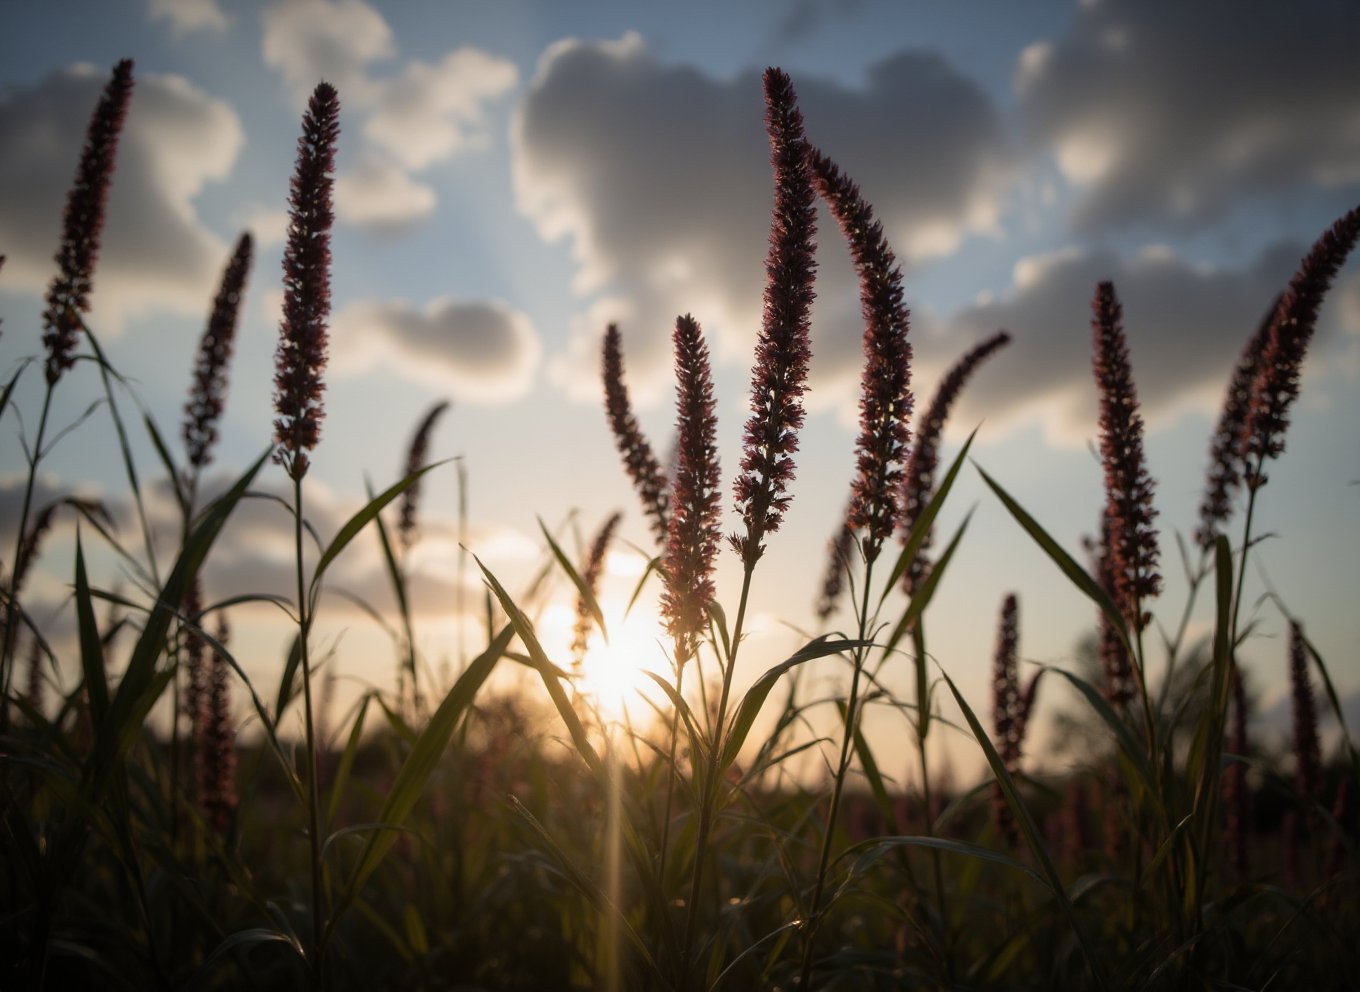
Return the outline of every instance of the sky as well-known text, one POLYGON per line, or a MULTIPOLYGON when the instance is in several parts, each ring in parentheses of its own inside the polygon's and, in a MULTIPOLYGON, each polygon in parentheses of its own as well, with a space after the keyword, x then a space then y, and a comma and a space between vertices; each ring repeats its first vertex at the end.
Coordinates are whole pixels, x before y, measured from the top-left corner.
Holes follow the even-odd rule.
MULTIPOLYGON (((164 569, 178 519, 140 412, 176 447, 196 345, 231 246, 244 229, 257 239, 209 493, 221 490, 269 445, 288 185, 305 98, 322 78, 341 94, 327 415, 307 483, 308 513, 320 534, 333 534, 366 493, 399 479, 412 430, 436 401, 453 403, 433 434, 432 459, 458 459, 427 476, 411 563, 418 642, 435 678, 453 669, 478 636, 482 585, 457 552, 460 540, 520 594, 545 562, 544 526, 574 555, 614 509, 626 513, 601 591, 619 649, 656 655, 654 586, 621 618, 653 544, 604 420, 598 354, 607 322, 621 326, 627 379, 645 431, 663 453, 674 433, 670 332, 682 312, 698 319, 713 353, 724 489, 738 464, 762 294, 771 191, 760 76, 772 64, 791 74, 810 140, 840 164, 871 201, 903 268, 918 411, 957 357, 1002 327, 1015 338, 968 384, 945 429, 944 463, 976 427, 971 456, 1080 559, 1103 500, 1090 352, 1090 300, 1097 281, 1112 279, 1121 300, 1154 478, 1166 589, 1153 610, 1159 627, 1175 630, 1187 597, 1176 536, 1193 534, 1213 425, 1237 354, 1312 242, 1360 198, 1359 7, 1323 0, 1286 4, 1082 2, 934 4, 844 0, 683 4, 317 0, 126 0, 54 4, 10 0, 0 21, 0 371, 40 352, 41 306, 87 118, 115 61, 134 57, 137 71, 95 282, 90 324, 134 392, 120 395, 164 569), (467 530, 459 532, 459 469, 466 477, 467 530)), ((1246 602, 1256 626, 1242 657, 1263 709, 1280 709, 1288 653, 1278 601, 1303 622, 1344 696, 1360 692, 1360 432, 1360 263, 1350 261, 1323 307, 1286 443, 1259 500, 1246 602)), ((791 510, 752 583, 752 635, 736 680, 743 685, 819 630, 811 613, 853 472, 862 325, 845 242, 820 212, 810 390, 791 510)), ((984 712, 997 617, 1005 593, 1018 592, 1023 660, 1072 668, 1095 616, 966 465, 939 521, 937 549, 971 511, 967 533, 926 617, 930 653, 984 712)), ((105 498, 129 547, 140 546, 117 442, 105 411, 81 416, 102 393, 88 364, 58 385, 54 422, 73 427, 43 462, 39 499, 77 493, 105 498)), ((316 636, 345 694, 392 681, 390 637, 353 599, 390 608, 378 541, 369 534, 336 565, 316 636)), ((207 600, 291 589, 290 521, 278 504, 256 499, 241 510, 206 569, 207 600)), ((0 426, 0 546, 11 547, 42 379, 29 367, 0 426)), ((255 604, 231 609, 237 655, 269 699, 290 634, 280 610, 255 604)), ((76 527, 68 513, 48 540, 29 594, 57 638, 71 638, 69 597, 76 527)), ((547 640, 564 651, 573 607, 565 581, 535 599, 547 640)), ((879 746, 909 766, 906 720, 885 707, 870 719, 879 746)), ((135 578, 84 529, 105 586, 130 589, 135 578)), ((804 678, 810 697, 844 686, 845 665, 826 661, 804 678)), ((718 600, 734 611, 740 573, 723 553, 718 600)), ((882 669, 887 686, 909 695, 910 661, 896 657, 882 669)), ((1074 704, 1049 683, 1035 719, 1074 704)), ((1208 630, 1207 595, 1189 615, 1191 636, 1208 630)), ((285 495, 284 471, 271 465, 259 488, 285 495)), ((960 767, 974 759, 942 743, 960 767)))

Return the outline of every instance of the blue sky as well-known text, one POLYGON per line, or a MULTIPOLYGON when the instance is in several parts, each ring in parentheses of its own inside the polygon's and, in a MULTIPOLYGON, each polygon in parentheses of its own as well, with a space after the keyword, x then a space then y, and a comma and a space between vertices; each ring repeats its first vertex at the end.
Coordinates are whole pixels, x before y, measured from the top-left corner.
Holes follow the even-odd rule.
MULTIPOLYGON (((196 342, 231 243, 248 227, 260 245, 243 312, 217 471, 238 471, 268 444, 287 184, 304 96, 323 77, 337 86, 342 104, 328 413, 309 486, 319 529, 331 530, 361 501, 366 473, 379 486, 397 477, 414 424, 441 397, 455 404, 435 433, 434 457, 462 456, 470 483, 471 549, 514 582, 526 582, 542 559, 537 516, 571 542, 621 507, 626 540, 648 548, 648 530, 613 449, 600 404, 597 351, 606 321, 621 322, 629 378, 646 430, 663 451, 671 437, 669 331, 678 312, 698 318, 715 354, 724 479, 738 463, 751 349, 759 322, 770 191, 759 72, 772 63, 791 73, 812 139, 862 184, 902 261, 913 326, 918 410, 956 357, 1002 326, 1016 339, 972 381, 952 416, 945 457, 980 423, 973 456, 1077 554, 1101 501, 1088 318, 1094 282, 1112 278, 1121 297, 1155 478, 1167 588, 1155 612, 1167 627, 1177 623, 1185 589, 1173 534, 1193 531, 1213 421, 1238 351, 1311 242, 1360 198, 1360 67, 1349 48, 1360 27, 1354 4, 1262 5, 1244 19, 1240 3, 913 4, 849 0, 688 5, 174 0, 47 4, 14 0, 0 8, 0 232, 0 369, 38 351, 40 303, 87 115, 116 59, 135 57, 137 77, 96 285, 92 324, 166 435, 176 436, 196 342)), ((1325 305, 1283 457, 1261 497, 1260 528, 1275 535, 1258 549, 1248 603, 1269 584, 1302 620, 1345 691, 1358 689, 1356 592, 1360 587, 1360 267, 1350 262, 1325 305)), ((749 675, 797 645, 786 625, 806 627, 852 470, 860 341, 854 283, 839 234, 822 215, 810 411, 790 516, 757 575, 749 675)), ((940 542, 974 506, 970 531, 929 615, 930 649, 981 705, 1001 596, 1020 592, 1022 656, 1066 666, 1094 617, 968 470, 944 515, 940 542)), ((457 483, 451 465, 430 477, 416 562, 422 645, 432 667, 454 658, 457 483)), ((210 600, 250 589, 287 589, 286 520, 261 505, 245 515, 208 573, 210 600)), ((116 447, 99 416, 69 434, 46 465, 45 492, 100 491, 125 502, 116 447)), ((322 631, 348 684, 388 679, 384 636, 358 612, 333 598, 322 631)), ((1280 694, 1286 658, 1278 609, 1254 604, 1261 627, 1243 653, 1266 702, 1280 694)), ((269 679, 288 637, 278 614, 241 609, 233 616, 252 672, 269 679)), ((74 540, 69 525, 53 534, 34 587, 59 630, 74 540)), ((348 557, 336 583, 383 602, 376 541, 348 557)), ((0 431, 0 486, 15 506, 23 465, 15 418, 0 431)), ((58 412, 72 422, 97 393, 95 377, 80 369, 59 389, 58 412)), ((620 545, 606 587, 625 600, 641 559, 620 545)), ((16 396, 31 431, 39 377, 28 375, 16 396)), ((738 579, 729 560, 720 573, 720 597, 731 605, 738 579)), ((561 588, 544 621, 562 627, 568 598, 561 588)), ((155 457, 139 438, 140 465, 152 477, 155 457)), ((887 741, 901 718, 881 717, 887 741)))

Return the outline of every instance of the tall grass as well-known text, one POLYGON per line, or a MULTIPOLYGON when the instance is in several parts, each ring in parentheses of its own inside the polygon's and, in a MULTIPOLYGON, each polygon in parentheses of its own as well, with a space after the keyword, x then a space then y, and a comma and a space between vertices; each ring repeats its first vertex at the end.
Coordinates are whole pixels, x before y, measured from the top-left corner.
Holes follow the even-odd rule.
POLYGON ((634 598, 659 598, 672 669, 651 675, 656 721, 609 713, 583 690, 590 643, 611 634, 597 596, 619 514, 607 514, 587 553, 572 555, 546 525, 539 578, 513 590, 475 558, 487 590, 484 638, 463 657, 474 628, 460 619, 457 676, 440 681, 419 664, 410 608, 419 493, 439 404, 417 425, 403 476, 370 496, 331 536, 308 523, 303 482, 320 435, 329 287, 330 172, 339 130, 339 94, 322 83, 305 114, 290 202, 273 442, 213 501, 202 500, 200 470, 213 459, 251 241, 243 236, 226 268, 193 373, 180 462, 149 415, 142 424, 181 511, 180 540, 166 569, 142 517, 143 547, 130 551, 100 506, 73 496, 34 506, 39 465, 84 419, 49 435, 52 391, 78 363, 93 363, 101 409, 114 423, 134 507, 147 474, 117 409, 136 393, 107 361, 86 321, 104 197, 133 80, 122 62, 95 110, 68 210, 39 359, 21 364, 0 395, 0 421, 15 427, 28 469, 15 547, 4 568, 3 721, 0 725, 0 987, 17 988, 827 989, 1354 989, 1360 982, 1355 795, 1360 759, 1343 721, 1340 753, 1320 750, 1318 700, 1342 719, 1328 667, 1286 607, 1296 744, 1284 761, 1271 760, 1249 739, 1244 590, 1267 463, 1279 455, 1320 301, 1360 234, 1360 210, 1326 231, 1242 351, 1213 441, 1195 551, 1181 543, 1191 584, 1177 624, 1159 646, 1150 639, 1162 544, 1116 287, 1096 286, 1091 332, 1106 499, 1088 569, 984 469, 976 469, 998 501, 1093 608, 1094 664, 1019 674, 1020 597, 1002 604, 990 715, 981 715, 927 646, 928 609, 967 530, 967 517, 932 558, 934 525, 968 459, 972 438, 937 480, 939 431, 972 370, 1009 340, 1003 331, 965 352, 913 429, 907 311, 892 250, 858 189, 807 136, 790 77, 772 68, 764 77, 774 194, 764 305, 732 504, 742 525, 725 543, 717 524, 724 500, 708 352, 698 320, 675 322, 677 459, 666 473, 630 410, 619 330, 607 329, 601 358, 605 416, 656 540, 634 598), (810 355, 817 197, 831 207, 858 270, 865 323, 860 432, 847 515, 837 526, 816 621, 787 617, 795 628, 825 626, 843 595, 851 603, 852 632, 816 635, 744 687, 736 675, 763 555, 791 504, 810 355), (392 635, 394 687, 369 690, 338 719, 322 701, 313 633, 328 573, 342 552, 372 530, 401 616, 370 612, 392 635), (295 596, 207 601, 200 575, 223 529, 274 459, 288 474, 294 547, 295 596), (1042 773, 1021 751, 1040 678, 1071 690, 1097 743, 1075 771, 1042 773), (23 587, 59 509, 78 515, 70 598, 74 644, 40 622, 23 587), (297 629, 275 687, 255 684, 232 652, 226 618, 260 602, 285 607, 297 629), (950 722, 940 698, 952 699, 990 774, 966 789, 931 778, 930 744, 950 722), (895 714, 920 773, 911 789, 894 783, 863 729, 871 707, 895 714), (558 591, 576 599, 573 647, 556 657, 535 618, 558 591), (13 402, 16 383, 42 368, 46 386, 31 435, 13 402), (497 695, 488 686, 495 670, 512 664, 540 681, 544 694, 497 695), (129 592, 91 568, 91 541, 136 581, 129 592), (1212 600, 1212 631, 1200 642, 1185 633, 1199 593, 1212 600), (741 563, 738 591, 719 589, 714 563, 725 550, 741 563), (909 699, 890 690, 887 666, 911 666, 909 699), (803 675, 812 665, 840 676, 828 695, 803 675), (305 731, 296 743, 278 729, 296 703, 305 731), (174 714, 166 734, 147 719, 165 701, 174 714), (822 779, 790 770, 810 757, 826 768, 822 779), (1239 540, 1225 536, 1245 494, 1239 540), (825 713, 837 718, 829 738, 813 729, 825 713), (228 682, 250 710, 230 712, 228 682))

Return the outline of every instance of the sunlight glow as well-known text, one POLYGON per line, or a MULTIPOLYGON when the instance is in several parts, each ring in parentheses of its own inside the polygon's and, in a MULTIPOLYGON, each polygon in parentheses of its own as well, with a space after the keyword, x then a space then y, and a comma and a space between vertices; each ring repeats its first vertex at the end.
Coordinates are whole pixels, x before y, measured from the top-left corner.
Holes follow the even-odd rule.
POLYGON ((611 638, 607 644, 598 630, 591 634, 582 666, 582 676, 578 689, 592 700, 605 720, 621 721, 626 718, 636 725, 649 723, 655 714, 647 699, 657 699, 662 693, 646 672, 650 670, 665 675, 668 664, 661 647, 664 635, 658 618, 638 612, 624 619, 621 607, 614 613, 609 602, 601 605, 611 638))

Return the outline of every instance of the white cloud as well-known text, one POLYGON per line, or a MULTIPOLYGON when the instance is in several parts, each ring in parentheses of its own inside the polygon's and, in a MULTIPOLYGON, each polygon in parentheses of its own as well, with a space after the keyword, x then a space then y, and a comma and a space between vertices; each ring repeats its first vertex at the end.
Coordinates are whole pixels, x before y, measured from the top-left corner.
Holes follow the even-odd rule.
POLYGON ((165 20, 169 22, 172 34, 176 37, 198 30, 221 32, 228 26, 228 19, 216 0, 148 0, 148 9, 152 20, 165 20))
POLYGON ((370 301, 353 304, 336 314, 332 322, 335 355, 344 357, 333 363, 338 375, 369 370, 376 364, 384 364, 413 379, 435 383, 457 402, 504 403, 521 397, 530 389, 542 347, 528 317, 503 303, 438 299, 419 309, 404 301, 370 301))
MULTIPOLYGON (((1107 252, 1061 251, 1017 263, 1012 292, 966 308, 918 339, 917 383, 937 381, 947 365, 973 342, 1003 327, 1012 331, 1014 342, 982 372, 987 381, 967 387, 952 418, 958 428, 969 429, 986 417, 992 434, 1028 420, 1041 419, 1050 439, 1065 444, 1082 444, 1095 435, 1097 394, 1091 370, 1090 302, 1097 281, 1111 279, 1123 307, 1123 322, 1140 403, 1149 426, 1154 429, 1190 407, 1216 411, 1241 350, 1275 296, 1285 288, 1304 251, 1302 245, 1275 246, 1244 270, 1215 270, 1191 264, 1160 245, 1126 260, 1107 252)), ((1313 368, 1324 361, 1316 356, 1335 346, 1338 326, 1345 324, 1345 293, 1324 305, 1313 352, 1313 368)))
MULTIPOLYGON (((239 118, 229 105, 204 94, 180 76, 137 76, 126 123, 120 139, 103 240, 94 280, 94 319, 99 328, 118 331, 129 317, 153 311, 199 314, 205 311, 229 248, 199 221, 193 201, 206 184, 227 177, 245 140, 239 118)), ((7 252, 6 282, 37 293, 43 292, 54 274, 52 258, 58 244, 66 194, 74 176, 88 120, 107 77, 91 67, 81 66, 52 75, 31 87, 13 90, 0 97, 0 143, 10 151, 0 159, 0 242, 7 252)))
POLYGON ((405 226, 431 214, 436 207, 436 196, 432 188, 415 180, 406 172, 375 154, 369 153, 361 156, 358 167, 337 177, 335 189, 336 207, 339 217, 345 221, 376 228, 405 226))
POLYGON ((1075 11, 1066 36, 1029 47, 1019 57, 1015 78, 1021 109, 1037 145, 1053 149, 1064 175, 1084 190, 1074 220, 1085 229, 1152 221, 1193 225, 1212 220, 1242 201, 1259 196, 1343 187, 1336 200, 1344 207, 1360 185, 1360 61, 1355 60, 1353 39, 1360 35, 1360 6, 1317 0, 1254 7, 1248 17, 1233 0, 1172 5, 1110 0, 1075 11))
POLYGON ((323 77, 337 87, 345 116, 363 121, 356 129, 363 139, 357 171, 337 179, 337 204, 342 220, 378 229, 408 224, 434 211, 437 199, 433 188, 412 175, 467 151, 485 147, 489 139, 488 105, 514 87, 519 76, 512 62, 464 45, 434 63, 411 59, 397 75, 381 77, 374 73, 375 64, 392 60, 399 54, 394 34, 378 9, 362 0, 277 0, 264 11, 263 53, 266 62, 281 72, 299 106, 323 77))
MULTIPOLYGON (((710 337, 718 361, 746 362, 761 313, 771 188, 760 76, 752 73, 721 82, 685 66, 663 66, 650 55, 637 34, 609 42, 563 41, 547 50, 511 128, 517 204, 547 240, 568 239, 577 267, 575 289, 586 298, 565 353, 556 356, 549 374, 580 398, 596 397, 599 336, 607 319, 621 321, 631 381, 641 397, 658 395, 669 364, 669 333, 677 314, 691 311, 710 337)), ((996 222, 1010 159, 994 111, 983 93, 934 54, 906 52, 873 66, 862 89, 849 89, 815 78, 794 78, 809 137, 859 182, 904 261, 951 251, 969 231, 990 230, 996 222)), ((823 265, 817 292, 832 315, 814 329, 814 374, 859 361, 858 301, 848 266, 823 265)), ((818 262, 845 251, 840 236, 823 216, 818 262)))
POLYGON ((396 48, 391 29, 378 10, 360 0, 280 0, 263 10, 263 55, 266 63, 282 73, 300 107, 322 79, 337 87, 342 101, 359 107, 370 103, 376 92, 368 73, 370 63, 394 56, 396 48))
POLYGON ((487 139, 486 103, 507 93, 517 83, 518 73, 513 63, 473 48, 461 47, 434 65, 417 60, 409 63, 402 75, 383 84, 374 109, 363 130, 365 136, 408 169, 418 170, 445 160, 466 149, 484 147, 487 139))

